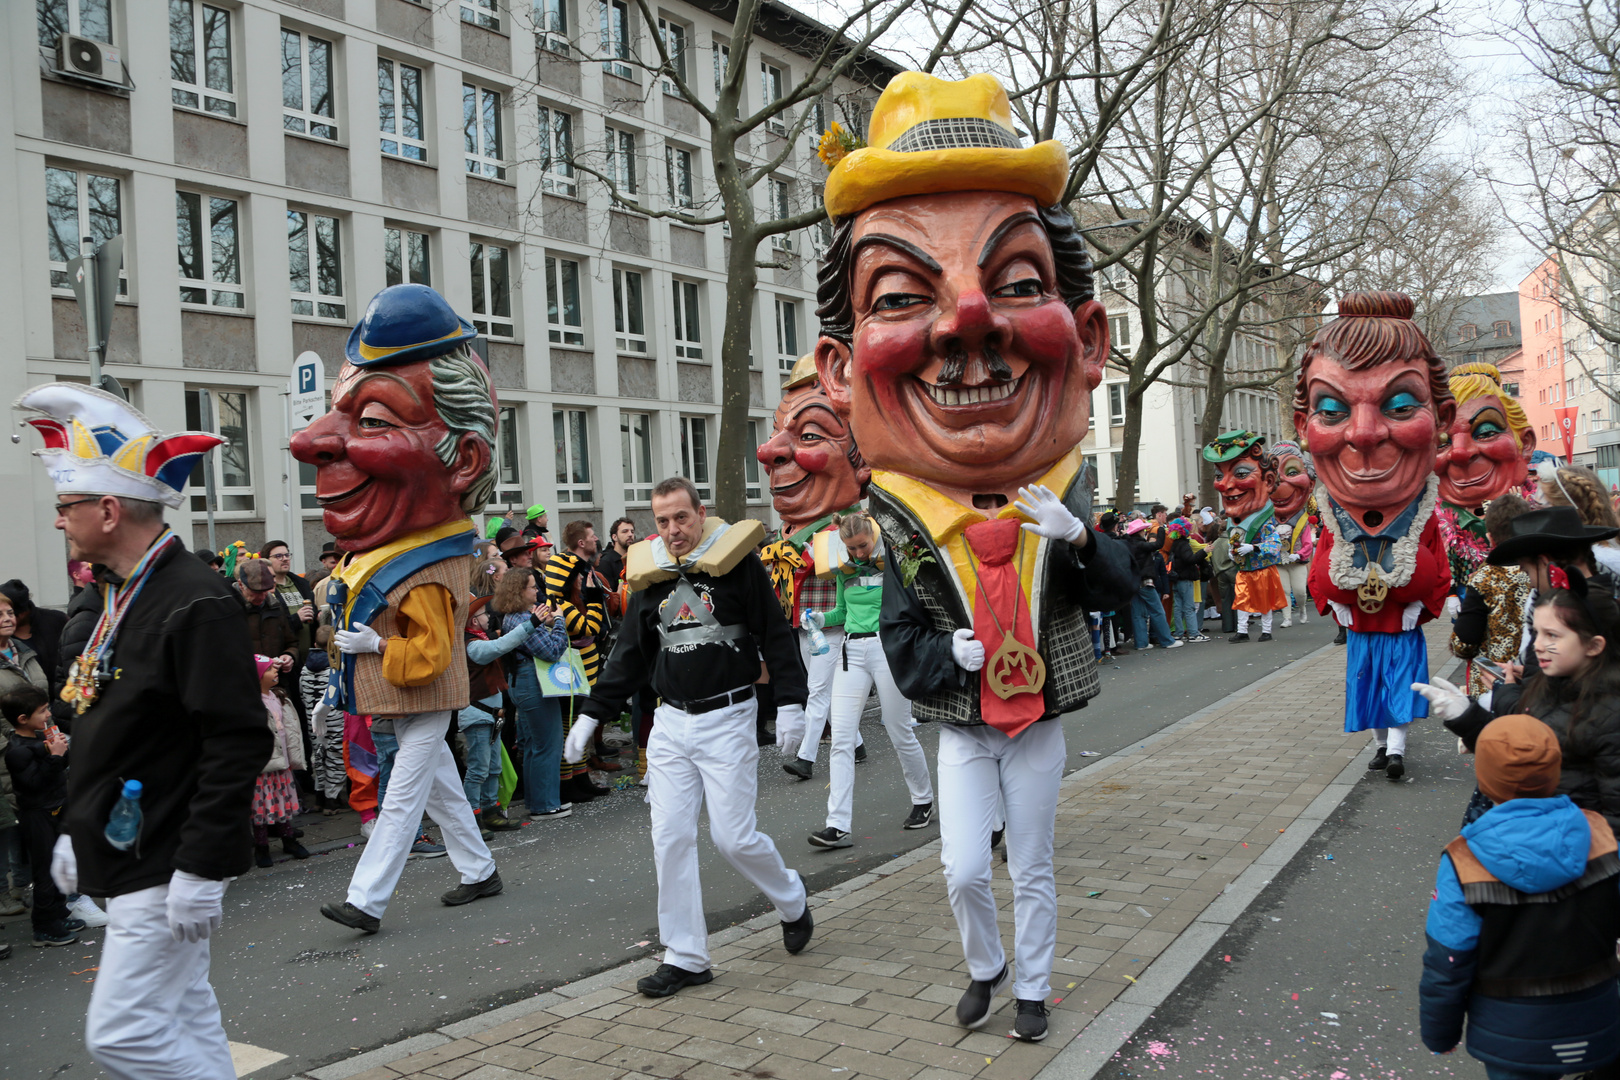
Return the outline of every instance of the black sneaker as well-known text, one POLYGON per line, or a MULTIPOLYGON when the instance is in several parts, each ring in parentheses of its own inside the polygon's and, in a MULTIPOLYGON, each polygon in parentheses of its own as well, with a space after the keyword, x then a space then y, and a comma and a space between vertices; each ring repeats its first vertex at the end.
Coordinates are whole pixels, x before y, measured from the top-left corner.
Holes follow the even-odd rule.
POLYGON ((987 981, 973 980, 957 1004, 956 1013, 958 1023, 965 1027, 977 1029, 987 1021, 993 1000, 1010 983, 1010 968, 1005 964, 1000 973, 992 979, 987 981))
POLYGON ((75 932, 67 929, 61 924, 40 930, 35 930, 33 934, 33 947, 54 947, 74 944, 79 940, 75 932))
POLYGON ((921 829, 929 826, 932 820, 934 803, 930 802, 926 804, 913 804, 909 815, 903 824, 903 828, 909 830, 921 829))
POLYGON ((510 819, 500 813, 496 812, 488 815, 485 822, 491 830, 497 832, 518 830, 522 827, 521 822, 510 819))
POLYGON ((255 857, 255 865, 260 868, 271 868, 273 865, 273 860, 269 850, 268 843, 264 845, 255 845, 254 849, 255 857))
POLYGON ((533 811, 528 814, 529 821, 560 819, 570 817, 572 810, 571 804, 566 804, 549 811, 533 811))
POLYGON ((793 761, 784 763, 782 767, 785 772, 799 780, 808 780, 812 777, 814 768, 813 762, 801 758, 795 757, 793 761))
POLYGON ((1021 1041, 1030 1042, 1040 1042, 1048 1035, 1048 1011, 1044 1000, 1034 1000, 1018 999, 1016 1005, 1017 1015, 1012 1034, 1021 1041))
POLYGON ((867 759, 866 747, 863 743, 856 746, 854 750, 854 764, 863 764, 867 759))
POLYGON ((1337 645, 1345 645, 1347 642, 1346 628, 1340 625, 1332 644, 1337 645))
POLYGON ((1258 638, 1258 642, 1267 642, 1273 640, 1273 635, 1269 632, 1262 632, 1258 638))
POLYGON ((1403 755, 1399 754, 1388 755, 1386 775, 1392 781, 1401 779, 1405 773, 1403 755))
POLYGON ((992 831, 990 842, 990 847, 992 851, 1003 844, 1005 831, 1003 827, 992 831))
POLYGON ((441 900, 446 906, 457 906, 469 903, 479 898, 497 895, 503 890, 503 883, 497 872, 492 872, 489 877, 480 882, 460 884, 442 895, 441 900))
POLYGON ((1231 643, 1248 643, 1250 640, 1249 635, 1245 632, 1232 634, 1227 640, 1231 643))
POLYGON ((1369 771, 1383 770, 1387 767, 1389 760, 1386 754, 1386 748, 1382 746, 1378 746, 1373 757, 1369 762, 1367 767, 1369 771))
POLYGON ((697 972, 689 971, 666 963, 660 965, 654 973, 639 980, 637 986, 638 991, 646 997, 666 997, 672 995, 684 987, 707 984, 713 980, 712 970, 697 972))
POLYGON ((813 846, 830 849, 837 848, 845 848, 853 846, 853 842, 850 838, 850 833, 829 826, 818 832, 812 834, 807 838, 813 846))
POLYGON ((340 904, 325 903, 320 909, 323 916, 333 921, 368 934, 376 934, 380 926, 380 919, 364 912, 346 901, 340 904))
POLYGON ((70 933, 76 933, 85 929, 88 925, 85 920, 75 917, 69 917, 61 922, 60 928, 70 933))
POLYGON ((287 837, 282 840, 282 851, 296 860, 304 860, 310 858, 311 854, 296 838, 287 837))
MULTIPOLYGON (((786 921, 781 922, 784 947, 789 954, 799 954, 810 942, 814 926, 813 920, 808 903, 808 892, 806 887, 805 911, 798 919, 790 922, 786 921)), ((799 875, 802 887, 803 883, 802 875, 799 875)))

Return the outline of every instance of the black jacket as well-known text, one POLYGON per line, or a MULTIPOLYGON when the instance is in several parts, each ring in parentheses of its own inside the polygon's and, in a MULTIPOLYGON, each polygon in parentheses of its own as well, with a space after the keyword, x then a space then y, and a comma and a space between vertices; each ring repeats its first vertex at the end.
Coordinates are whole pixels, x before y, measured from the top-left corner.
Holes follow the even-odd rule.
POLYGON ((1172 542, 1170 576, 1173 581, 1198 581, 1201 577, 1202 568, 1207 565, 1208 550, 1195 551, 1190 541, 1184 537, 1179 537, 1172 542))
POLYGON ((699 644, 678 652, 663 650, 658 627, 662 606, 676 586, 678 579, 660 582, 633 594, 613 649, 582 712, 600 720, 618 719, 633 695, 650 683, 658 695, 672 702, 699 700, 754 684, 759 679, 761 656, 770 675, 778 706, 806 704, 808 683, 795 632, 786 621, 768 575, 758 557, 750 551, 730 572, 717 577, 699 573, 687 574, 688 580, 722 626, 742 624, 750 634, 731 644, 699 644))
POLYGON ((597 569, 606 579, 612 587, 616 589, 621 585, 624 571, 624 559, 611 544, 601 555, 597 564, 597 569))
POLYGON ((42 739, 24 736, 13 731, 5 751, 5 764, 10 773, 19 810, 41 809, 48 810, 62 806, 66 798, 66 775, 68 755, 51 755, 42 739))
POLYGON ((177 542, 158 557, 152 575, 126 615, 111 650, 116 677, 102 686, 100 698, 76 722, 64 828, 73 840, 82 891, 97 896, 115 896, 166 883, 175 869, 217 880, 245 873, 251 866, 250 808, 257 777, 274 744, 259 691, 241 600, 226 582, 177 542), (143 824, 136 847, 121 853, 103 835, 110 812, 128 778, 143 782, 143 824))

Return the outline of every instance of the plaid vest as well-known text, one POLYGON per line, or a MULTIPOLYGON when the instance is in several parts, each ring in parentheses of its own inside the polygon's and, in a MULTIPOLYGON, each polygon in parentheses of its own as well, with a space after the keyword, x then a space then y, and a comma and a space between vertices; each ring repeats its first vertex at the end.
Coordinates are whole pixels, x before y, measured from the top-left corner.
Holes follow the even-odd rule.
POLYGON ((464 632, 469 604, 467 581, 470 560, 465 556, 456 556, 430 564, 404 580, 386 595, 387 606, 369 625, 384 639, 404 635, 406 620, 398 613, 398 605, 413 587, 436 583, 448 589, 455 603, 452 625, 444 629, 452 644, 453 653, 449 666, 439 678, 422 687, 397 687, 383 676, 381 655, 370 653, 356 655, 354 685, 359 714, 392 717, 465 708, 469 704, 470 690, 464 632))

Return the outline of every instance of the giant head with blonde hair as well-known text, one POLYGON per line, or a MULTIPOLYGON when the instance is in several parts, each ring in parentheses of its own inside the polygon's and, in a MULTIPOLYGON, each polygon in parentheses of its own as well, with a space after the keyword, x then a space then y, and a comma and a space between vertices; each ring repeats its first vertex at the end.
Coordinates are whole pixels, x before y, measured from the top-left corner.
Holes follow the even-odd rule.
POLYGON ((1436 453, 1435 469, 1440 478, 1440 499, 1459 507, 1476 508, 1523 484, 1537 443, 1534 430, 1517 401, 1504 390, 1498 368, 1485 362, 1460 365, 1451 372, 1448 385, 1457 402, 1456 413, 1436 453))

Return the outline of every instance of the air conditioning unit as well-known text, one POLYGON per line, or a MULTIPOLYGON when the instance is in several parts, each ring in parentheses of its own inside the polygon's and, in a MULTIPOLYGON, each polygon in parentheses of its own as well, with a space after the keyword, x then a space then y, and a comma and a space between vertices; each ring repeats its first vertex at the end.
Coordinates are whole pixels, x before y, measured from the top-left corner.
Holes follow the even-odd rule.
POLYGON ((58 42, 57 64, 58 70, 65 73, 118 85, 125 84, 120 51, 109 44, 69 34, 62 34, 58 42))

